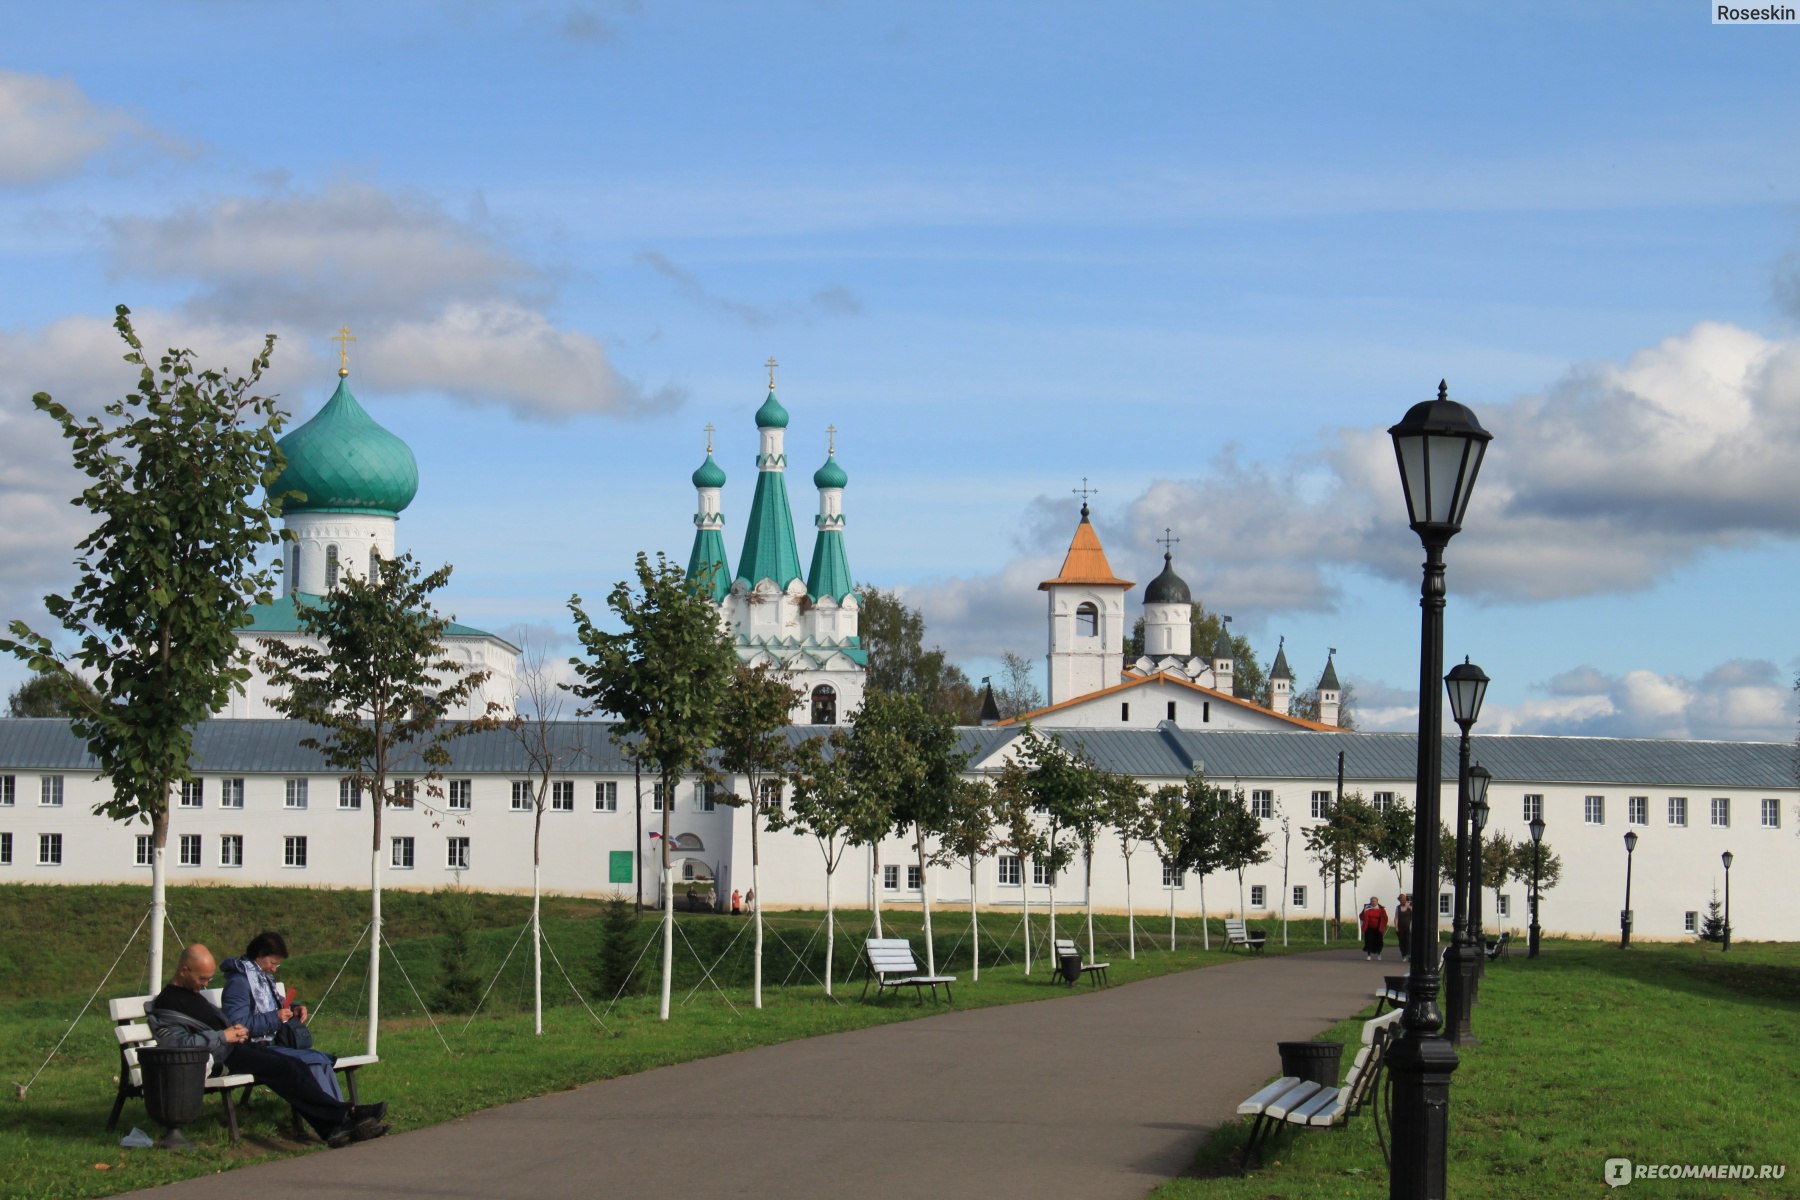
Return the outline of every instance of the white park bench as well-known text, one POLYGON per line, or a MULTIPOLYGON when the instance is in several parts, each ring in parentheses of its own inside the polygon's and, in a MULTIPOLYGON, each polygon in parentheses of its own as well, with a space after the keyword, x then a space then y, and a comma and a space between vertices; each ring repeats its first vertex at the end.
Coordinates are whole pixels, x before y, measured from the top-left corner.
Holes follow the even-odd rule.
POLYGON ((914 988, 916 998, 921 1004, 923 988, 929 987, 936 1003, 938 986, 943 985, 947 998, 954 1002, 951 987, 958 977, 926 974, 920 970, 907 940, 896 938, 868 938, 865 943, 865 967, 867 971, 862 995, 865 999, 870 981, 877 985, 877 999, 887 990, 908 987, 914 988))
POLYGON ((1108 971, 1110 964, 1106 962, 1084 962, 1074 939, 1056 939, 1053 943, 1054 955, 1058 965, 1058 974, 1071 986, 1080 976, 1086 976, 1097 985, 1109 985, 1108 971), (1074 959, 1076 974, 1071 974, 1061 965, 1070 959, 1074 959))
MULTIPOLYGON (((126 1100, 143 1095, 143 1078, 138 1051, 158 1044, 147 1022, 147 1011, 154 999, 154 995, 138 995, 109 1000, 108 1009, 120 1055, 117 1093, 106 1127, 109 1132, 115 1130, 126 1100)), ((240 1139, 236 1103, 246 1100, 256 1080, 249 1072, 207 1076, 204 1086, 207 1092, 219 1092, 222 1097, 230 1139, 234 1144, 240 1139), (233 1091, 240 1087, 246 1089, 234 1102, 233 1091)), ((346 1093, 351 1104, 358 1103, 355 1077, 357 1069, 378 1062, 378 1056, 364 1055, 337 1057, 333 1068, 344 1076, 346 1093)), ((216 1006, 221 1003, 222 989, 210 987, 201 993, 216 1006)))
POLYGON ((1255 951, 1261 951, 1265 948, 1267 936, 1263 931, 1247 931, 1246 922, 1242 919, 1226 919, 1225 924, 1227 949, 1242 946, 1255 951))
POLYGON ((1290 1076, 1275 1080, 1239 1104, 1237 1113, 1255 1118, 1240 1160, 1240 1169, 1247 1165, 1252 1154, 1278 1124, 1285 1123, 1304 1128, 1341 1127, 1368 1102, 1385 1059, 1386 1048, 1397 1034, 1402 1009, 1364 1022, 1359 1050, 1341 1085, 1332 1087, 1290 1076))

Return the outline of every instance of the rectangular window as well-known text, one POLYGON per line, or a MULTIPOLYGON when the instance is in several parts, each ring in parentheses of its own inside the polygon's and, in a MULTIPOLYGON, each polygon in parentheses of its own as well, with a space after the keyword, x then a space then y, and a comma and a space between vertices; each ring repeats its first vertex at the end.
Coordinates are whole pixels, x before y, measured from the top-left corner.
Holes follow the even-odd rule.
POLYGON ((182 781, 179 802, 179 808, 203 808, 203 780, 198 778, 182 781))
POLYGON ((1172 890, 1183 889, 1185 885, 1185 872, 1166 862, 1161 863, 1162 871, 1162 884, 1163 888, 1172 890))
POLYGON ((1033 882, 1035 886, 1042 886, 1051 887, 1055 886, 1056 880, 1055 874, 1048 870, 1047 866, 1042 860, 1033 860, 1033 882))
POLYGON ((1261 909, 1266 907, 1266 887, 1262 885, 1252 885, 1250 889, 1250 901, 1251 907, 1261 909))
POLYGON ((700 782, 695 784, 694 797, 696 811, 705 812, 714 812, 716 808, 717 785, 711 782, 700 782))
POLYGON ((1697 934, 1698 930, 1698 912, 1691 910, 1684 913, 1683 924, 1684 932, 1688 934, 1697 934))
POLYGON ((412 808, 416 802, 418 781, 414 779, 408 778, 394 781, 389 786, 390 802, 394 807, 405 808, 412 808))
POLYGON ((7 866, 13 865, 13 833, 3 831, 0 835, 0 865, 7 866))
POLYGON ((1121 722, 1128 722, 1130 718, 1130 707, 1129 702, 1122 702, 1120 707, 1121 709, 1121 722))
POLYGON ((1539 794, 1526 794, 1523 798, 1523 821, 1527 823, 1542 816, 1543 808, 1543 796, 1539 794))
POLYGON ((342 810, 353 810, 360 809, 362 805, 362 789, 359 781, 348 778, 342 778, 339 782, 339 796, 338 807, 342 810))
POLYGON ((664 785, 659 782, 653 784, 652 795, 651 811, 656 812, 664 811, 664 785))
POLYGON ((1456 898, 1449 892, 1438 892, 1438 916, 1443 917, 1450 916, 1451 901, 1456 898))
POLYGON ((552 790, 551 807, 552 811, 569 812, 574 811, 574 784, 572 780, 560 780, 552 782, 552 790))
POLYGON ((135 857, 134 861, 136 866, 145 867, 153 865, 154 848, 152 835, 137 835, 135 839, 135 857))
POLYGON ((762 780, 760 785, 761 803, 766 812, 780 812, 782 807, 782 782, 777 779, 762 780))
POLYGON ((1590 795, 1585 797, 1584 804, 1584 820, 1587 825, 1605 825, 1605 797, 1600 795, 1590 795))
POLYGON ((59 807, 63 805, 63 775, 48 775, 41 778, 40 797, 40 806, 59 807))
POLYGON ((616 812, 618 801, 618 786, 616 781, 598 781, 595 785, 595 796, 594 807, 596 811, 616 812))
POLYGON ((529 811, 533 809, 534 803, 531 783, 527 780, 512 780, 511 785, 511 810, 516 811, 529 811))
POLYGON ((1273 791, 1268 789, 1252 790, 1251 797, 1251 816, 1261 819, 1270 819, 1273 815, 1273 791))
POLYGON ((883 869, 883 889, 887 891, 897 891, 899 886, 899 867, 894 864, 884 864, 883 869))
POLYGON ((1376 813, 1385 813, 1393 808, 1395 801, 1395 793, 1391 791, 1378 791, 1373 793, 1372 804, 1376 813))
POLYGON ((1316 790, 1311 793, 1311 815, 1314 819, 1325 820, 1330 818, 1333 793, 1328 790, 1316 790))
POLYGON ((1307 905, 1307 887, 1303 885, 1294 885, 1291 890, 1291 903, 1294 908, 1304 909, 1307 905))
POLYGON ((14 806, 16 799, 16 778, 12 775, 0 775, 0 806, 9 807, 14 806))
POLYGON ((447 842, 446 866, 449 870, 468 870, 470 862, 470 838, 465 837, 448 837, 447 842))
POLYGON ((1685 797, 1670 797, 1668 801, 1668 824, 1677 827, 1685 827, 1687 823, 1687 801, 1685 797))
POLYGON ((922 879, 920 868, 915 863, 907 866, 907 890, 912 891, 922 891, 922 879))
POLYGON ((308 849, 306 836, 285 836, 284 841, 284 868, 303 868, 307 866, 308 849))
POLYGON ((415 865, 414 855, 415 839, 410 836, 396 836, 391 839, 391 866, 396 869, 411 870, 415 865))
POLYGON ((1779 808, 1779 803, 1777 799, 1765 798, 1761 800, 1761 823, 1763 828, 1776 829, 1780 827, 1779 808))
POLYGON ((198 867, 202 865, 202 835, 192 834, 181 834, 179 838, 179 864, 184 867, 198 867))
POLYGON ((61 865, 63 860, 63 835, 58 833, 39 834, 39 865, 61 865))
POLYGON ((1166 708, 1167 716, 1167 720, 1173 722, 1177 720, 1177 702, 1173 701, 1169 701, 1166 708))
POLYGON ((1730 800, 1726 798, 1712 798, 1711 803, 1711 826, 1723 828, 1730 826, 1730 800))
POLYGON ((997 860, 997 882, 999 886, 1018 887, 1021 883, 1020 859, 1016 856, 1000 856, 997 860))
POLYGON ((1648 825, 1648 796, 1630 796, 1627 800, 1627 823, 1634 825, 1648 825))
POLYGON ((469 811, 472 807, 472 779, 450 779, 448 786, 448 808, 453 811, 469 811))
POLYGON ((1505 918, 1510 916, 1510 895, 1502 894, 1496 897, 1496 907, 1495 912, 1498 917, 1505 918))
POLYGON ((285 808, 290 809, 306 809, 308 805, 308 780, 304 778, 290 778, 285 780, 285 808))
POLYGON ((243 835, 226 834, 220 836, 220 851, 219 864, 223 867, 243 867, 243 835))
POLYGON ((244 805, 244 790, 245 780, 241 778, 220 779, 220 807, 230 809, 242 809, 244 805))

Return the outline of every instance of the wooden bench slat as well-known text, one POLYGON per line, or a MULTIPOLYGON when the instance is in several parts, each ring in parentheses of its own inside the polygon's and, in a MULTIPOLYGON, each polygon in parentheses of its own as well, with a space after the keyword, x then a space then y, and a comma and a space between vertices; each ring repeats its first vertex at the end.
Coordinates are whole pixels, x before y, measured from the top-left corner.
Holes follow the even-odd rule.
POLYGON ((1264 1115, 1273 1120, 1285 1120, 1286 1113, 1295 1107, 1304 1103, 1323 1089, 1315 1081, 1306 1081, 1275 1100, 1264 1108, 1264 1115))
POLYGON ((1280 1099, 1289 1091, 1306 1083, 1297 1077, 1289 1077, 1277 1079, 1238 1105, 1237 1112, 1241 1115, 1259 1115, 1270 1104, 1280 1099))

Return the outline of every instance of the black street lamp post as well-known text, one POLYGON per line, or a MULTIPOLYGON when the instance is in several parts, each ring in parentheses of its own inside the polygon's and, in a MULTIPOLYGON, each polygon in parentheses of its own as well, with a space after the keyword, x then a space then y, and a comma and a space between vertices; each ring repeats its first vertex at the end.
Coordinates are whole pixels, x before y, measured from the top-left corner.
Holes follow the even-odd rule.
POLYGON ((1479 1044, 1470 1026, 1473 977, 1478 959, 1469 934, 1469 840, 1471 730, 1478 718, 1490 677, 1466 658, 1463 663, 1452 667, 1444 680, 1454 721, 1460 728, 1455 848, 1454 887, 1451 946, 1446 964, 1447 1013, 1450 1039, 1455 1046, 1479 1044))
POLYGON ((1529 825, 1533 846, 1531 895, 1531 921, 1529 929, 1529 939, 1528 958, 1535 958, 1539 956, 1540 936, 1539 911, 1540 895, 1539 891, 1541 846, 1545 825, 1541 812, 1535 814, 1529 825))
POLYGON ((1725 894, 1723 939, 1721 952, 1728 952, 1730 948, 1731 934, 1730 879, 1730 871, 1734 857, 1730 851, 1726 851, 1721 854, 1721 859, 1725 873, 1725 894))
POLYGON ((1485 973, 1486 943, 1483 926, 1482 885, 1482 835, 1489 816, 1489 807, 1486 797, 1492 776, 1478 761, 1470 769, 1471 871, 1470 938, 1476 966, 1471 979, 1470 1002, 1478 1001, 1479 989, 1485 973))
POLYGON ((1633 919, 1631 908, 1631 884, 1633 855, 1639 838, 1635 831, 1628 831, 1624 836, 1624 841, 1627 851, 1627 870, 1625 896, 1625 906, 1621 912, 1621 949, 1629 949, 1633 919))
MULTIPOLYGON (((1467 407, 1448 399, 1447 386, 1441 381, 1436 399, 1413 406, 1391 432, 1412 530, 1418 535, 1425 553, 1421 591, 1421 635, 1412 894, 1420 899, 1438 895, 1441 765, 1443 614, 1445 603, 1445 547, 1461 526, 1490 435, 1467 407)), ((1391 1200, 1442 1200, 1446 1195, 1449 1085, 1458 1062, 1455 1050, 1441 1033, 1435 906, 1422 911, 1411 949, 1407 1002, 1400 1036, 1387 1055, 1393 1086, 1391 1200)))

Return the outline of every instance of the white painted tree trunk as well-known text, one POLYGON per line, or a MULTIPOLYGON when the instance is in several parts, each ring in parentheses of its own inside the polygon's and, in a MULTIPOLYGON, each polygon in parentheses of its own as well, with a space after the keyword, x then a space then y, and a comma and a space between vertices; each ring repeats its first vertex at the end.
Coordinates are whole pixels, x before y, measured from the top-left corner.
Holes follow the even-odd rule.
POLYGON ((540 867, 534 845, 533 893, 531 918, 533 943, 534 1006, 534 1033, 540 1037, 543 1031, 541 903, 541 888, 540 867))
POLYGON ((1128 920, 1129 957, 1135 962, 1135 925, 1132 898, 1131 861, 1130 854, 1126 853, 1124 857, 1126 893, 1128 920))
POLYGON ((1203 950, 1210 951, 1210 939, 1205 892, 1205 875, 1201 872, 1199 880, 1200 914, 1203 938, 1203 950))
POLYGON ((880 901, 883 882, 879 844, 871 844, 871 906, 873 918, 873 936, 880 939, 884 936, 882 924, 880 901))
POLYGON ((1091 851, 1084 855, 1085 863, 1086 920, 1088 948, 1087 953, 1090 962, 1096 959, 1093 919, 1092 868, 1091 851))
POLYGON ((825 905, 827 920, 827 934, 825 952, 825 960, 824 985, 827 996, 833 995, 834 952, 835 933, 834 910, 832 893, 833 889, 834 870, 828 869, 825 884, 825 905))
POLYGON ((369 988, 365 1054, 377 1057, 380 1001, 380 971, 382 940, 380 828, 380 810, 382 801, 379 793, 374 797, 375 815, 375 847, 371 853, 371 902, 369 988))
POLYGON ((764 932, 761 903, 757 898, 761 888, 759 871, 760 863, 758 828, 760 821, 760 804, 753 801, 750 807, 751 816, 752 866, 751 895, 754 932, 753 1005, 757 1010, 763 1007, 763 978, 764 932))
POLYGON ((165 802, 165 809, 153 822, 152 841, 152 894, 149 918, 150 934, 148 954, 149 992, 159 992, 167 981, 164 972, 164 931, 166 923, 166 874, 165 865, 166 843, 170 818, 165 802))
MULTIPOLYGON (((1049 878, 1048 889, 1048 903, 1049 935, 1050 943, 1053 949, 1057 934, 1056 919, 1057 912, 1056 903, 1055 875, 1053 873, 1049 878)), ((1048 969, 1054 971, 1055 965, 1053 952, 1052 959, 1048 969)))
POLYGON ((665 800, 663 805, 661 846, 663 906, 663 937, 659 1018, 666 1022, 670 1016, 672 981, 674 918, 673 884, 670 847, 671 813, 674 806, 675 782, 665 776, 663 789, 665 800))
POLYGON ((929 879, 926 872, 926 861, 923 848, 923 831, 915 822, 915 846, 920 874, 920 892, 922 909, 923 933, 927 963, 927 973, 936 976, 936 971, 929 890, 929 879))
POLYGON ((977 890, 977 861, 975 856, 970 856, 970 898, 972 952, 973 958, 972 975, 973 981, 978 982, 980 969, 980 947, 978 921, 977 890))
POLYGON ((1176 922, 1175 899, 1175 888, 1169 887, 1169 921, 1170 951, 1173 952, 1176 948, 1176 922))
POLYGON ((1030 864, 1022 855, 1020 861, 1022 901, 1022 920, 1024 932, 1024 975, 1030 976, 1032 964, 1031 956, 1032 942, 1029 922, 1030 864))

